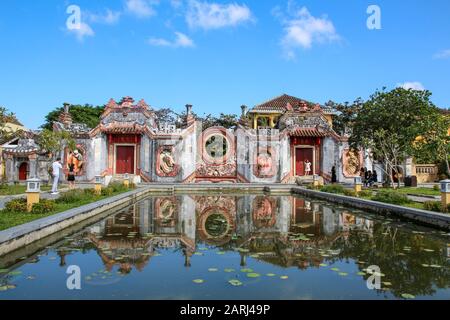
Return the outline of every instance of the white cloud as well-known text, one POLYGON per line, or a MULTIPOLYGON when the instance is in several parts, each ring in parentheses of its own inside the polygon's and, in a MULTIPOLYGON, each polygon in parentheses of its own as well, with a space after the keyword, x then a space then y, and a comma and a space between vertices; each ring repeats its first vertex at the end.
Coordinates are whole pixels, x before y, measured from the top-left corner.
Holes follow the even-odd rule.
POLYGON ((156 10, 152 7, 160 2, 156 0, 126 0, 126 10, 139 18, 147 18, 156 15, 156 10))
POLYGON ((212 29, 219 29, 219 28, 236 26, 243 23, 253 20, 251 10, 245 5, 241 5, 234 3, 227 4, 211 3, 204 1, 190 0, 189 5, 188 12, 186 16, 186 20, 190 28, 199 28, 207 30, 212 29))
POLYGON ((398 83, 397 86, 403 88, 407 90, 412 89, 412 90, 423 91, 425 90, 425 88, 422 83, 418 82, 407 82, 403 83, 398 83))
POLYGON ((117 23, 118 22, 120 18, 122 13, 118 11, 113 11, 109 9, 108 8, 104 14, 102 14, 86 13, 87 19, 92 22, 94 23, 113 24, 117 23))
POLYGON ((172 41, 167 40, 162 38, 151 38, 148 40, 149 44, 154 46, 171 47, 175 48, 184 47, 194 47, 195 45, 192 39, 191 39, 186 35, 180 32, 175 32, 175 34, 176 38, 172 41))
POLYGON ((89 37, 89 36, 93 37, 95 34, 95 33, 89 25, 83 22, 81 22, 79 28, 71 29, 67 29, 69 33, 71 33, 75 35, 78 41, 83 42, 85 37, 89 37))
POLYGON ((181 0, 170 0, 170 5, 175 9, 180 9, 178 8, 182 7, 183 3, 183 1, 181 0))
POLYGON ((437 53, 433 56, 436 59, 445 59, 450 58, 450 49, 446 49, 448 50, 443 50, 437 53))
POLYGON ((296 8, 294 1, 289 1, 287 13, 283 14, 280 9, 276 7, 272 12, 274 16, 281 20, 284 32, 281 42, 285 54, 287 58, 292 59, 296 57, 296 48, 309 49, 315 44, 318 43, 332 42, 340 39, 333 23, 327 16, 317 17, 312 16, 308 9, 306 7, 296 8))

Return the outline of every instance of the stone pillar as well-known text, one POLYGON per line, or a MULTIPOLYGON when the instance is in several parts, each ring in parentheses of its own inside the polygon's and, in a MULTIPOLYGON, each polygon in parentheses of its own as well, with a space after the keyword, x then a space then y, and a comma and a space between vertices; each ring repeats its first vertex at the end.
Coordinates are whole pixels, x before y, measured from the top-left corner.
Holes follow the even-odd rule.
POLYGON ((192 110, 193 106, 189 104, 187 104, 186 107, 186 123, 188 126, 194 123, 195 121, 195 119, 193 115, 192 114, 192 110))
POLYGON ((8 183, 14 183, 15 179, 15 163, 13 155, 8 154, 6 158, 6 168, 5 172, 8 183))
POLYGON ((29 158, 29 179, 36 178, 38 178, 37 169, 37 158, 38 158, 37 154, 31 154, 33 155, 29 155, 28 160, 29 158))
POLYGON ((241 116, 242 118, 246 117, 248 108, 246 105, 242 105, 241 108, 242 111, 241 116))

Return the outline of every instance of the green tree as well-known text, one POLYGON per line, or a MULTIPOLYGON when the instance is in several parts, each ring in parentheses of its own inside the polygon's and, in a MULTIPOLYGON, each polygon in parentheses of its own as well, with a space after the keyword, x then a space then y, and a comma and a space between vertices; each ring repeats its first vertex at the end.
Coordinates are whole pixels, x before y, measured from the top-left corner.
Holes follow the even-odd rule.
POLYGON ((439 112, 435 112, 431 116, 424 120, 429 122, 426 127, 432 128, 417 138, 413 146, 414 157, 418 163, 441 163, 445 164, 445 174, 449 177, 450 169, 449 163, 450 139, 448 134, 448 130, 450 127, 450 117, 439 112))
POLYGON ((369 100, 361 104, 357 114, 352 120, 351 127, 351 133, 349 141, 351 146, 356 149, 362 148, 371 150, 373 154, 373 158, 380 161, 384 164, 384 169, 387 179, 386 183, 392 184, 392 172, 399 174, 399 167, 406 157, 414 154, 414 143, 419 136, 425 136, 431 132, 434 128, 433 122, 439 110, 430 100, 431 92, 427 91, 407 90, 401 88, 397 88, 389 92, 384 91, 377 91, 371 96, 369 100))
POLYGON ((358 98, 352 103, 347 102, 343 103, 338 103, 331 101, 328 102, 324 105, 338 112, 333 119, 333 127, 334 131, 341 135, 347 134, 351 133, 351 129, 356 118, 361 109, 364 102, 361 98, 358 98))
MULTIPOLYGON (((100 121, 100 117, 104 110, 105 106, 95 106, 86 104, 84 105, 71 105, 69 109, 70 114, 74 123, 79 123, 86 124, 89 128, 93 128, 97 126, 100 121)), ((45 123, 40 127, 43 129, 52 130, 53 126, 53 122, 58 121, 58 117, 63 111, 63 107, 60 107, 48 113, 45 117, 45 123)))
POLYGON ((74 150, 76 147, 76 143, 70 133, 66 131, 57 132, 45 129, 37 136, 36 141, 41 148, 45 151, 52 154, 54 158, 66 145, 69 149, 74 150))

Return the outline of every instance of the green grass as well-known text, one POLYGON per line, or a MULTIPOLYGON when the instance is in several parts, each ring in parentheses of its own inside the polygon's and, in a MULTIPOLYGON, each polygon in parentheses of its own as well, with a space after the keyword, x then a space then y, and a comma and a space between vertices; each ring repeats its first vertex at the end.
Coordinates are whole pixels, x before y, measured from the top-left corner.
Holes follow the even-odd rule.
POLYGON ((435 190, 432 188, 419 187, 415 188, 411 187, 405 187, 401 188, 395 190, 398 192, 404 194, 409 194, 416 195, 421 196, 419 195, 432 196, 438 196, 440 195, 440 191, 439 190, 435 190))
POLYGON ((126 190, 119 190, 115 192, 111 195, 107 195, 88 197, 79 200, 74 202, 68 203, 56 203, 55 210, 49 213, 42 214, 38 214, 23 212, 8 212, 5 210, 0 210, 0 231, 19 225, 59 213, 75 208, 98 201, 132 190, 131 188, 126 190))
POLYGON ((427 210, 424 207, 423 203, 413 202, 406 204, 403 206, 412 208, 416 209, 427 210))
MULTIPOLYGON (((0 188, 0 196, 24 194, 26 190, 26 186, 24 185, 1 185, 0 188)), ((49 191, 51 190, 51 186, 44 185, 41 187, 41 191, 49 191)))

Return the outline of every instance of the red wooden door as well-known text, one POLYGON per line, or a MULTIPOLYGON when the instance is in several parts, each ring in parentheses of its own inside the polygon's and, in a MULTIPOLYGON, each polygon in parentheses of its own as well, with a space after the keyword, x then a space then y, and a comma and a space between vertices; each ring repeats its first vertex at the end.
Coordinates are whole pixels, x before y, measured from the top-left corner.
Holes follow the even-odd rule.
POLYGON ((117 146, 116 159, 116 174, 134 174, 134 147, 132 146, 117 146))
POLYGON ((297 148, 296 151, 296 159, 295 157, 296 165, 296 176, 305 176, 305 161, 308 160, 311 162, 311 170, 310 174, 313 174, 313 149, 311 148, 297 148))
POLYGON ((19 168, 19 180, 22 181, 27 180, 28 163, 22 163, 19 168))

